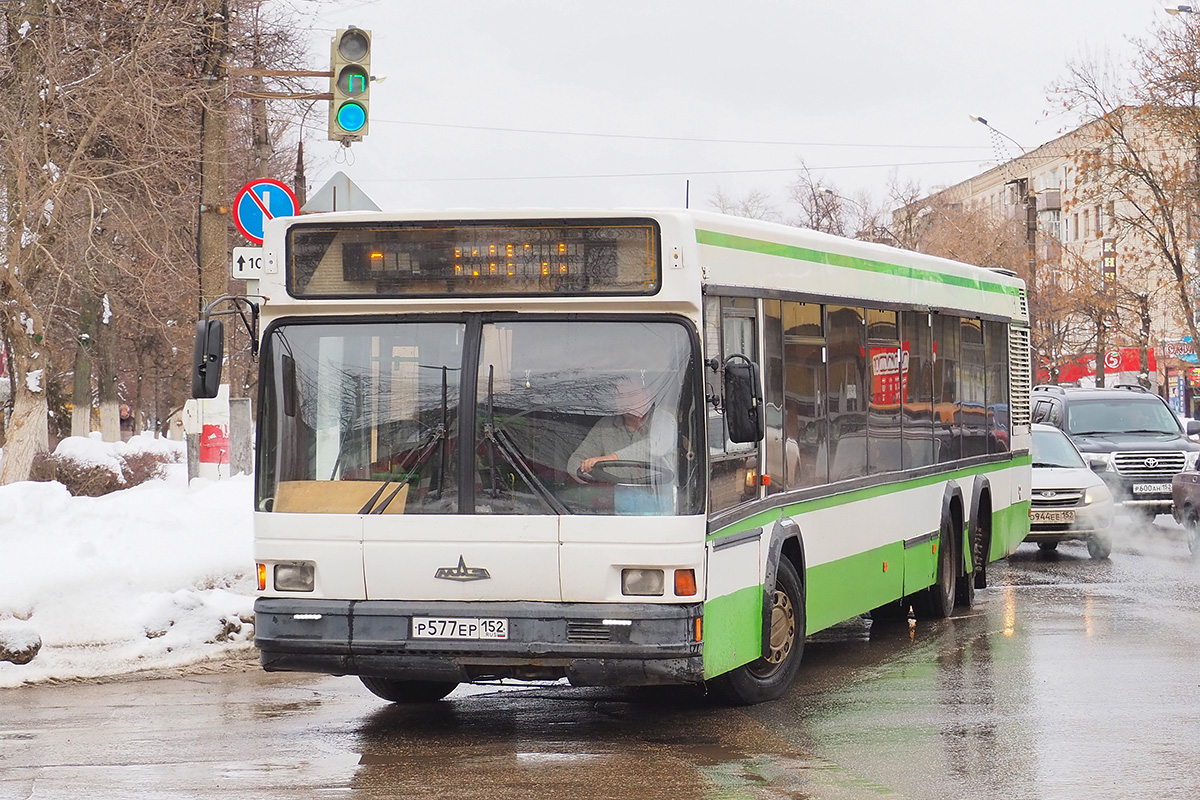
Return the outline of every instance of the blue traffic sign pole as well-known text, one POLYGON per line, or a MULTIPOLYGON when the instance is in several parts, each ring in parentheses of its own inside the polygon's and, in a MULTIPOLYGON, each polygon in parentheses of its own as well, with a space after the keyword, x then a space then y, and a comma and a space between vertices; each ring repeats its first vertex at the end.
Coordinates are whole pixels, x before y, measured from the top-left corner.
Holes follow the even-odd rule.
POLYGON ((266 221, 279 217, 295 215, 299 206, 291 189, 279 181, 264 178, 254 180, 246 184, 237 195, 234 204, 234 221, 237 228, 247 239, 256 244, 262 244, 266 221))

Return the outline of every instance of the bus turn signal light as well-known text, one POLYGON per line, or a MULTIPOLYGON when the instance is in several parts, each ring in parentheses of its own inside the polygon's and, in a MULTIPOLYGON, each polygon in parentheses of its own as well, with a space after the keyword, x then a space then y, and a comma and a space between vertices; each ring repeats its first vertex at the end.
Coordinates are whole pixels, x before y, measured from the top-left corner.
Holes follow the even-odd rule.
POLYGON ((265 591, 267 570, 266 565, 262 563, 257 563, 257 582, 259 591, 265 591))
POLYGON ((694 569, 689 568, 687 569, 678 569, 674 571, 674 587, 676 596, 695 596, 697 593, 697 587, 694 569))

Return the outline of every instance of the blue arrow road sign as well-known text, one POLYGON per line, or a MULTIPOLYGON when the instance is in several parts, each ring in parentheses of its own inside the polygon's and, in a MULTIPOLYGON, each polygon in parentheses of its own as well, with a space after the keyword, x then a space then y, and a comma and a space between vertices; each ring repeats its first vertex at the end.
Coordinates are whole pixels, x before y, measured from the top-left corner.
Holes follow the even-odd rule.
POLYGON ((234 221, 237 228, 247 239, 256 244, 262 244, 266 221, 278 217, 295 215, 298 207, 297 200, 291 189, 281 182, 271 179, 261 178, 247 183, 239 192, 234 203, 234 221))

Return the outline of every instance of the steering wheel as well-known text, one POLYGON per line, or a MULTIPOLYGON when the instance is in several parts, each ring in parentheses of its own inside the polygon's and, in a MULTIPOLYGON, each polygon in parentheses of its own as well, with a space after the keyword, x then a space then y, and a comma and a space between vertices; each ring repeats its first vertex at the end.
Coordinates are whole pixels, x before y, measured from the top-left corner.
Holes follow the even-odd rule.
POLYGON ((583 478, 599 482, 625 486, 643 486, 659 483, 671 483, 674 479, 674 472, 665 466, 645 461, 625 460, 603 460, 594 464, 590 473, 580 473, 583 478))

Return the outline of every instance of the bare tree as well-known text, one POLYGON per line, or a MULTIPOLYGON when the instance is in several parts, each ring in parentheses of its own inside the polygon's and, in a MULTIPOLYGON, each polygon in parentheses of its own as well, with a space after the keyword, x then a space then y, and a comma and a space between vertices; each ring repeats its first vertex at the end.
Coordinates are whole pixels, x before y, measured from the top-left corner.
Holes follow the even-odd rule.
POLYGON ((793 222, 795 226, 832 234, 845 236, 852 223, 845 198, 834 190, 828 183, 816 178, 802 161, 795 180, 790 187, 790 198, 800 207, 800 213, 797 219, 793 222))
MULTIPOLYGON (((139 419, 152 381, 155 409, 177 407, 184 397, 191 325, 199 295, 196 243, 198 179, 202 157, 198 134, 212 75, 204 45, 211 3, 204 0, 130 0, 118 12, 100 0, 33 1, 0 6, 0 165, 0 236, 0 339, 11 349, 15 390, 0 483, 25 479, 34 454, 48 446, 48 392, 65 373, 61 365, 74 365, 74 406, 86 431, 95 395, 99 399, 106 436, 112 438, 122 403, 139 419)), ((240 79, 220 90, 236 98, 230 162, 236 179, 267 169, 283 174, 290 158, 270 152, 269 141, 289 135, 286 115, 267 115, 264 102, 253 116, 240 79)), ((267 3, 250 0, 232 24, 229 60, 297 68, 297 26, 285 15, 264 13, 267 3)))
POLYGON ((735 216, 768 221, 780 221, 783 217, 774 206, 768 193, 758 190, 752 190, 740 198, 728 195, 719 187, 710 199, 710 204, 719 212, 735 216))

